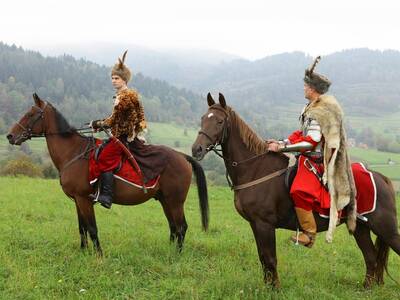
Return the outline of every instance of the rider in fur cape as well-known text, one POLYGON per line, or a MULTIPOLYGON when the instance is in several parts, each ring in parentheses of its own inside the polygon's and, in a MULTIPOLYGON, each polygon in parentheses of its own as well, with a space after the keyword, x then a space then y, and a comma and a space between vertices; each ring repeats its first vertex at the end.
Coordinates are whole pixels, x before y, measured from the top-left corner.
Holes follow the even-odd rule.
POLYGON ((290 190, 290 195, 294 202, 294 206, 299 224, 303 232, 290 238, 294 242, 310 247, 314 244, 317 231, 317 226, 313 214, 314 205, 318 205, 322 208, 330 208, 330 215, 329 226, 326 236, 326 241, 331 242, 338 219, 338 212, 346 207, 348 229, 353 234, 356 224, 355 186, 349 156, 347 150, 347 144, 343 121, 343 112, 337 100, 333 96, 325 95, 331 84, 328 78, 315 72, 314 68, 321 58, 319 56, 310 68, 306 69, 304 80, 304 89, 305 97, 309 102, 304 109, 300 117, 301 129, 294 132, 286 139, 280 142, 272 140, 269 143, 269 150, 283 152, 299 152, 296 175, 290 190))
POLYGON ((305 118, 315 119, 320 125, 322 134, 324 138, 324 145, 323 149, 324 165, 323 183, 328 186, 331 201, 330 204, 330 217, 329 228, 326 237, 327 242, 332 242, 333 234, 338 218, 337 212, 349 204, 347 225, 350 232, 354 232, 356 223, 355 185, 351 169, 351 164, 347 148, 346 136, 343 121, 343 112, 335 97, 328 95, 321 95, 318 99, 310 103, 306 108, 303 114, 305 118))

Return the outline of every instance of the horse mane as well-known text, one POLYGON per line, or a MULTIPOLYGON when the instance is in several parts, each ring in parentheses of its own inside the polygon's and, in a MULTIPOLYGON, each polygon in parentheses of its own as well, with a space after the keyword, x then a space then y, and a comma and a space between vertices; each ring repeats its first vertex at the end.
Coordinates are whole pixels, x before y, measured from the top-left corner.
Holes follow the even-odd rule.
POLYGON ((52 105, 50 104, 54 111, 55 115, 55 119, 57 128, 57 132, 59 132, 59 135, 63 137, 68 137, 72 135, 73 134, 77 133, 77 131, 74 127, 70 125, 63 115, 52 105))
POLYGON ((240 137, 248 149, 257 155, 267 154, 271 154, 282 159, 285 163, 289 163, 289 157, 282 153, 276 152, 270 152, 268 149, 268 144, 239 116, 234 110, 229 107, 227 107, 229 110, 229 114, 232 120, 238 129, 240 137))
POLYGON ((234 110, 230 109, 230 115, 232 120, 239 130, 239 134, 242 140, 248 149, 258 155, 268 152, 268 146, 264 140, 260 137, 258 135, 250 126, 245 123, 241 118, 234 110))

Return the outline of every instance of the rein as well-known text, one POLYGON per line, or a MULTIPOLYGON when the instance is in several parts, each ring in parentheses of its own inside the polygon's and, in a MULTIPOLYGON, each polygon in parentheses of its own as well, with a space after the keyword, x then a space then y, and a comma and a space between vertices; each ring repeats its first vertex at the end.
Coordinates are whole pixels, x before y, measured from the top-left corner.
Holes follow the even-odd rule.
MULTIPOLYGON (((224 144, 228 136, 228 125, 229 115, 224 109, 217 107, 212 107, 209 109, 215 109, 223 112, 226 117, 224 126, 221 138, 215 142, 213 142, 212 138, 205 132, 201 130, 197 133, 203 135, 207 137, 212 144, 205 150, 208 152, 213 151, 216 155, 220 157, 226 162, 230 162, 232 167, 236 167, 240 164, 243 164, 265 155, 269 153, 269 151, 250 157, 238 162, 234 161, 227 157, 222 154, 222 144, 224 144), (220 149, 216 148, 221 145, 220 149)), ((265 176, 249 182, 242 184, 234 186, 226 169, 226 179, 229 186, 234 191, 243 189, 262 183, 279 176, 285 173, 288 168, 286 168, 274 172, 265 176)))
MULTIPOLYGON (((53 135, 60 135, 68 133, 71 133, 71 131, 55 132, 50 133, 46 133, 43 122, 42 127, 41 133, 31 133, 35 125, 40 119, 44 120, 45 109, 47 108, 48 102, 45 102, 43 109, 37 106, 32 106, 39 110, 37 113, 32 119, 25 128, 20 122, 15 123, 24 130, 22 132, 17 138, 18 139, 22 137, 26 139, 41 137, 45 137, 53 135)), ((65 164, 59 172, 59 176, 61 177, 61 173, 68 167, 80 159, 86 159, 88 153, 95 148, 95 140, 92 136, 88 138, 90 139, 82 152, 74 157, 65 164)), ((83 133, 93 133, 90 127, 82 127, 74 130, 78 132, 83 133)))
MULTIPOLYGON (((16 123, 19 127, 23 129, 22 133, 16 138, 18 139, 22 137, 28 139, 40 137, 44 137, 54 135, 60 135, 68 133, 70 133, 70 131, 47 133, 46 133, 42 124, 42 132, 37 134, 38 133, 32 133, 33 128, 38 120, 43 119, 44 119, 45 108, 46 110, 48 103, 49 102, 45 102, 45 107, 44 105, 43 109, 37 106, 32 106, 37 109, 38 109, 38 113, 35 116, 26 127, 24 126, 19 122, 16 123)), ((75 130, 81 133, 93 133, 93 132, 90 127, 82 127, 75 130)))

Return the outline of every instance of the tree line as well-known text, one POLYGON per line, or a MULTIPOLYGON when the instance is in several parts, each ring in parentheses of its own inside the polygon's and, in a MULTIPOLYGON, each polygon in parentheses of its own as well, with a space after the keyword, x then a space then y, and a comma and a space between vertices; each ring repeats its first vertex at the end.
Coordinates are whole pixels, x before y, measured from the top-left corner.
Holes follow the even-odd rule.
MULTIPOLYGON (((110 80, 110 68, 93 63, 83 59, 78 60, 71 56, 67 55, 56 57, 44 57, 39 52, 23 50, 23 48, 0 43, 0 133, 5 133, 9 126, 15 122, 26 108, 32 104, 31 96, 34 91, 41 97, 53 103, 73 125, 77 126, 91 119, 102 118, 111 113, 113 91, 110 80)), ((165 122, 175 122, 179 124, 195 124, 196 120, 204 106, 199 95, 185 89, 179 89, 170 85, 165 81, 148 78, 140 74, 134 74, 129 86, 139 90, 148 121, 165 122)))

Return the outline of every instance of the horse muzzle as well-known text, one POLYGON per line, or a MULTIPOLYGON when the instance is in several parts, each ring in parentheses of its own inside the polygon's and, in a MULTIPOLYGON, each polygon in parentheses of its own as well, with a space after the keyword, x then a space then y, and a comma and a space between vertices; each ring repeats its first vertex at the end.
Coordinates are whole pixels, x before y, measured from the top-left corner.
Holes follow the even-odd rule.
POLYGON ((201 161, 204 157, 207 152, 207 148, 201 145, 193 145, 192 150, 192 155, 196 160, 201 161))
POLYGON ((6 136, 11 145, 20 145, 28 138, 26 138, 22 135, 15 136, 14 134, 10 133, 6 136))

